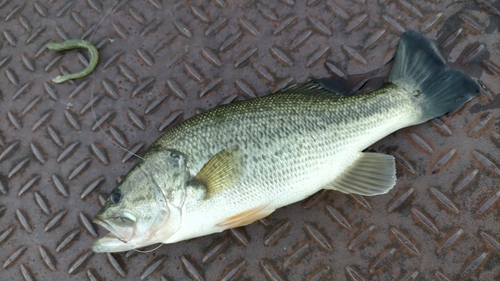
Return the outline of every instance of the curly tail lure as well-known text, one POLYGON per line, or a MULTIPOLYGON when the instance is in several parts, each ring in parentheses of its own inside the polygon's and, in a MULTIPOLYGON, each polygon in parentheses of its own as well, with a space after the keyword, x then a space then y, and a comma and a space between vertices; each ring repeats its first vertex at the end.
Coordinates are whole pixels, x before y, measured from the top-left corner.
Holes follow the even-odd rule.
POLYGON ((55 83, 60 83, 64 82, 68 80, 76 79, 84 77, 88 75, 95 69, 98 62, 99 55, 97 49, 93 44, 86 40, 80 39, 74 39, 61 42, 51 42, 47 44, 47 49, 54 51, 63 51, 80 48, 83 48, 88 50, 90 54, 90 61, 87 67, 83 70, 79 72, 65 75, 60 75, 51 80, 55 83))

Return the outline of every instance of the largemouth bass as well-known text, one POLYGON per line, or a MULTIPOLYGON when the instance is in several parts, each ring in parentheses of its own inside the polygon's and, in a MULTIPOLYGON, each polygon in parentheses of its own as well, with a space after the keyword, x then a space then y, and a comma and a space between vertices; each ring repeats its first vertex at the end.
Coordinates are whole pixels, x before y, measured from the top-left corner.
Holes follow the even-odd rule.
POLYGON ((387 193, 396 183, 394 158, 390 155, 362 152, 367 147, 391 133, 405 127, 421 123, 456 109, 474 97, 479 91, 479 84, 463 73, 445 68, 445 61, 431 42, 412 30, 402 35, 388 79, 387 85, 377 91, 347 97, 331 83, 313 82, 291 86, 276 93, 256 99, 218 107, 186 120, 157 139, 112 192, 102 209, 93 220, 111 232, 93 242, 92 248, 96 252, 120 252, 159 243, 172 243, 246 225, 270 214, 278 208, 302 200, 323 188, 368 196, 387 193))

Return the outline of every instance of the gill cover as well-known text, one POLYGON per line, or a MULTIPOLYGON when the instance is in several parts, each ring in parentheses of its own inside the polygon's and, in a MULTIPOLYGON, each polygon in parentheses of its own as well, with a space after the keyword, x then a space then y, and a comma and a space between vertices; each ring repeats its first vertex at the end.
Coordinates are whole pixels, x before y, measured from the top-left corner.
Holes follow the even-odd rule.
POLYGON ((131 170, 119 186, 112 191, 105 205, 95 217, 94 222, 104 227, 111 232, 103 237, 95 240, 92 247, 95 252, 116 252, 129 250, 165 241, 180 228, 182 217, 181 211, 186 195, 186 186, 187 176, 186 159, 182 153, 174 151, 159 149, 151 149, 131 170))

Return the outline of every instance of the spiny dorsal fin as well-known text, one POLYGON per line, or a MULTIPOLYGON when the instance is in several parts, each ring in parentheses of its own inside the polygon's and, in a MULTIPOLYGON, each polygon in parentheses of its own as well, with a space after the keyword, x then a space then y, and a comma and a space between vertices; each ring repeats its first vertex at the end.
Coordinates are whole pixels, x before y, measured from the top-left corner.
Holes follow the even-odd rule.
POLYGON ((372 196, 386 193, 396 184, 396 174, 395 161, 393 156, 379 153, 359 153, 358 159, 352 164, 337 178, 324 189, 330 189, 339 191, 348 194, 357 194, 365 196, 372 196))
POLYGON ((206 199, 215 194, 223 190, 236 184, 241 177, 244 170, 241 152, 237 146, 232 146, 221 151, 212 157, 203 167, 198 173, 194 179, 196 181, 205 185, 207 190, 205 198, 206 199))

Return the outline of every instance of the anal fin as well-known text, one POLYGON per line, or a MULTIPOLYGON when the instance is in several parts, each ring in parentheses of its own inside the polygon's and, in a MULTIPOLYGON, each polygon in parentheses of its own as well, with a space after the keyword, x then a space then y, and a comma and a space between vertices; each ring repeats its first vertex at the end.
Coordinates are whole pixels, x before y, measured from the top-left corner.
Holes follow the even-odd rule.
POLYGON ((270 204, 265 204, 254 208, 253 208, 238 214, 230 217, 219 223, 216 225, 219 226, 229 228, 234 228, 244 226, 249 224, 257 220, 265 217, 271 214, 274 210, 269 211, 264 209, 270 204))
POLYGON ((358 159, 353 163, 337 178, 325 188, 339 191, 348 194, 357 194, 365 196, 372 196, 386 193, 396 184, 396 175, 395 160, 393 156, 379 153, 359 153, 358 159))

